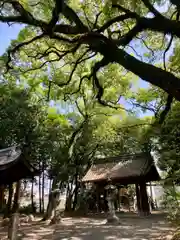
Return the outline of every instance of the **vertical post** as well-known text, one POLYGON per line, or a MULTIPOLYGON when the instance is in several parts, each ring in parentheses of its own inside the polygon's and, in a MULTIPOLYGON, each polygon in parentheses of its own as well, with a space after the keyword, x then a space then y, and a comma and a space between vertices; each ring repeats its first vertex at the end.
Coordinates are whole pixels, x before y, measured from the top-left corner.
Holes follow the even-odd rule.
POLYGON ((45 175, 44 170, 45 172, 44 159, 43 162, 42 169, 43 167, 42 172, 42 186, 41 184, 42 190, 42 196, 41 194, 42 198, 42 212, 43 214, 45 209, 44 198, 44 193, 45 185, 44 187, 45 183, 45 175))
POLYGON ((18 181, 16 186, 16 190, 14 198, 14 203, 12 211, 13 212, 11 217, 9 226, 8 231, 8 239, 11 240, 15 240, 17 239, 17 235, 19 219, 19 215, 18 211, 19 209, 19 205, 20 193, 21 181, 18 181))
POLYGON ((9 194, 8 192, 8 199, 6 209, 4 214, 4 218, 10 217, 9 216, 10 212, 11 212, 12 203, 13 193, 14 189, 13 191, 13 184, 10 184, 8 190, 9 194))
POLYGON ((141 200, 139 186, 138 184, 135 185, 136 189, 136 198, 137 204, 136 202, 137 206, 137 212, 140 214, 142 210, 141 207, 141 200))
POLYGON ((118 197, 117 195, 118 199, 118 211, 120 211, 120 187, 118 185, 118 197))
POLYGON ((41 194, 42 196, 41 191, 41 177, 39 174, 39 212, 42 213, 42 201, 41 194))
POLYGON ((149 183, 150 189, 150 196, 151 194, 150 199, 150 204, 151 210, 155 210, 155 207, 153 195, 153 191, 151 182, 149 183))
POLYGON ((147 183, 144 182, 140 183, 140 190, 141 204, 142 214, 146 216, 150 214, 150 210, 148 198, 146 186, 146 184, 147 183))
POLYGON ((101 212, 101 208, 100 203, 101 205, 100 200, 100 188, 98 184, 96 184, 96 194, 97 208, 97 212, 101 212))
POLYGON ((1 186, 0 189, 0 209, 1 211, 4 205, 4 186, 1 186))

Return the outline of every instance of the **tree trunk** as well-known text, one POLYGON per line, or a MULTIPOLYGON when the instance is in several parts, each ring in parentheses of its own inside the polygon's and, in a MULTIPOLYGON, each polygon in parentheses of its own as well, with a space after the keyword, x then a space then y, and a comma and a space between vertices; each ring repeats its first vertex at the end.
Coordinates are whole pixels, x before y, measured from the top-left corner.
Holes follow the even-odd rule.
POLYGON ((75 188, 73 192, 74 197, 73 206, 72 210, 75 211, 78 201, 78 191, 80 186, 78 182, 78 167, 76 167, 75 182, 75 188))
POLYGON ((52 192, 56 187, 57 182, 57 178, 54 178, 52 183, 52 187, 49 192, 49 196, 47 208, 46 212, 42 220, 43 221, 49 220, 52 216, 53 212, 53 199, 52 192))
POLYGON ((13 184, 10 184, 8 190, 8 199, 6 209, 4 214, 4 218, 6 218, 10 215, 11 211, 12 204, 13 192, 13 184))
POLYGON ((42 210, 42 205, 41 192, 41 177, 39 174, 39 211, 41 214, 42 210))
POLYGON ((76 208, 78 201, 78 194, 79 186, 76 186, 74 192, 74 197, 73 206, 72 210, 75 211, 76 209, 76 208))
POLYGON ((141 209, 141 201, 140 194, 139 185, 137 184, 135 185, 136 189, 136 203, 137 211, 140 215, 141 213, 142 210, 141 209))
POLYGON ((19 216, 18 212, 19 208, 20 195, 21 187, 21 181, 19 180, 16 185, 16 191, 14 197, 14 202, 12 212, 13 213, 11 217, 9 226, 8 231, 8 239, 12 240, 16 240, 17 238, 17 233, 19 220, 19 216))
POLYGON ((20 193, 21 187, 21 181, 19 180, 16 185, 16 191, 14 197, 14 205, 13 203, 12 213, 17 213, 19 208, 20 193))
POLYGON ((0 189, 0 209, 1 211, 4 207, 4 190, 5 190, 4 186, 1 186, 0 189))
POLYGON ((35 213, 36 211, 34 201, 34 180, 32 177, 31 191, 31 204, 32 212, 35 213))
POLYGON ((44 205, 44 191, 45 179, 44 168, 44 164, 43 162, 43 166, 42 179, 42 213, 44 213, 45 206, 44 205))
POLYGON ((50 179, 49 182, 49 195, 52 189, 52 179, 50 179))
POLYGON ((146 186, 146 183, 141 182, 139 185, 140 185, 140 189, 141 205, 141 210, 142 210, 141 214, 145 216, 149 215, 150 214, 150 210, 148 198, 146 186))
POLYGON ((66 197, 65 210, 65 211, 70 212, 72 209, 72 189, 73 183, 72 182, 68 184, 66 197))

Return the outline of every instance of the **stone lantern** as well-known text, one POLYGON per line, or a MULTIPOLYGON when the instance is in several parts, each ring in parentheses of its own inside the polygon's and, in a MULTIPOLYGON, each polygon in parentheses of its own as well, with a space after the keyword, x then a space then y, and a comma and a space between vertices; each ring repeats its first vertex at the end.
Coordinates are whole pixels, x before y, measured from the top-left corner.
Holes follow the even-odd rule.
POLYGON ((119 223, 119 219, 116 215, 115 210, 114 201, 116 193, 116 187, 110 183, 110 180, 109 183, 105 188, 107 191, 107 196, 106 200, 107 199, 109 211, 108 210, 107 222, 110 223, 119 223))

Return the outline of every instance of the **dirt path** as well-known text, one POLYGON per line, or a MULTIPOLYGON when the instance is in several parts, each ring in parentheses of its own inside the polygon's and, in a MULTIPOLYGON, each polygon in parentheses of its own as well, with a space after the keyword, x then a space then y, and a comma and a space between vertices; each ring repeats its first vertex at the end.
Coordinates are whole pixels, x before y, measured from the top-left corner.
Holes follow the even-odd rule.
MULTIPOLYGON (((48 240, 91 240, 89 239, 96 240, 151 240, 167 240, 171 239, 172 235, 174 229, 168 224, 163 215, 156 214, 146 218, 141 218, 135 215, 125 214, 120 214, 121 224, 117 226, 113 225, 107 225, 105 219, 89 218, 63 218, 62 223, 56 226, 49 226, 38 222, 28 226, 22 226, 20 230, 20 235, 22 240, 41 240, 39 239, 48 240)), ((0 233, 0 240, 4 239, 0 233)))

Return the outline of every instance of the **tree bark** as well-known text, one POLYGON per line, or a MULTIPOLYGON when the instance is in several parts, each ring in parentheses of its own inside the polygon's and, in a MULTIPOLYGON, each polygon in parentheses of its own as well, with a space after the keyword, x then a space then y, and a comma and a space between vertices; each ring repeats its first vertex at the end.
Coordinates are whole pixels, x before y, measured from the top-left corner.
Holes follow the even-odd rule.
POLYGON ((75 182, 75 188, 73 192, 74 198, 72 210, 75 211, 78 201, 78 191, 80 187, 79 183, 78 182, 79 168, 78 161, 76 161, 76 167, 75 182))
POLYGON ((4 214, 4 218, 6 218, 10 215, 11 211, 12 204, 13 192, 13 184, 10 184, 8 190, 8 199, 6 209, 4 214))
POLYGON ((73 181, 69 183, 67 189, 66 200, 65 207, 65 211, 70 212, 72 209, 72 199, 73 195, 72 191, 73 185, 73 181))
POLYGON ((14 195, 14 201, 12 211, 12 213, 14 213, 18 212, 19 208, 20 193, 21 187, 21 181, 19 180, 16 185, 16 191, 14 195))
POLYGON ((41 214, 42 210, 42 204, 41 191, 41 177, 39 174, 39 211, 41 214))
POLYGON ((146 183, 141 182, 139 185, 140 186, 140 190, 141 204, 141 214, 145 216, 149 215, 150 213, 150 208, 148 198, 146 186, 146 183))
POLYGON ((16 185, 16 191, 14 197, 14 202, 12 211, 12 215, 10 220, 10 224, 8 230, 8 239, 12 240, 16 240, 17 238, 17 233, 19 220, 19 216, 18 212, 19 208, 20 195, 21 187, 21 181, 19 180, 16 185))
POLYGON ((52 184, 52 186, 49 192, 48 204, 47 207, 46 212, 42 220, 43 221, 49 220, 51 218, 53 211, 53 200, 52 191, 56 188, 57 182, 58 181, 57 178, 54 178, 52 184))
POLYGON ((136 198, 137 204, 136 202, 137 206, 135 207, 137 207, 137 211, 140 215, 141 211, 141 201, 140 194, 139 185, 137 184, 135 185, 136 189, 136 198))
POLYGON ((34 214, 36 211, 34 203, 34 180, 32 177, 31 191, 31 207, 34 214))
POLYGON ((4 206, 4 193, 5 189, 4 186, 1 186, 0 189, 0 210, 2 210, 4 206))
POLYGON ((43 160, 43 164, 42 175, 42 212, 43 214, 45 209, 44 202, 44 191, 45 185, 44 187, 45 183, 45 179, 44 168, 44 162, 43 160))

